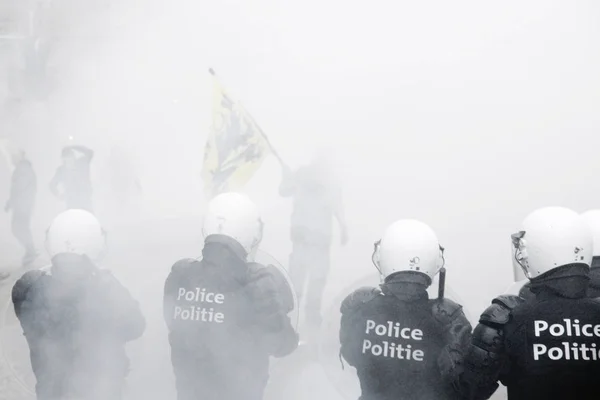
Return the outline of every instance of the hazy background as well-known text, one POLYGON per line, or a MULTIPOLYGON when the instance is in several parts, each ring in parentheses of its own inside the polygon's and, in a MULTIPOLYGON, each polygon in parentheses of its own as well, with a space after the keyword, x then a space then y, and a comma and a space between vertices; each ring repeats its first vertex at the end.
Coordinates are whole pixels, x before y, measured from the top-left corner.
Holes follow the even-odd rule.
MULTIPOLYGON (((267 134, 274 147, 292 168, 308 162, 314 150, 324 145, 333 149, 344 193, 350 240, 346 248, 333 247, 333 268, 325 299, 331 301, 347 285, 374 271, 370 259, 373 245, 388 224, 399 218, 418 218, 434 227, 446 251, 449 284, 473 315, 480 313, 495 294, 503 292, 512 280, 509 235, 518 229, 520 221, 534 208, 552 205, 566 206, 582 212, 600 206, 600 192, 595 188, 600 121, 600 4, 595 1, 443 1, 239 0, 204 1, 172 0, 77 1, 55 0, 47 14, 47 32, 54 44, 49 63, 51 90, 47 100, 12 102, 7 87, 24 61, 12 44, 0 40, 0 121, 0 135, 24 147, 38 172, 38 202, 33 224, 40 249, 48 221, 64 207, 46 189, 69 137, 97 151, 92 167, 97 212, 124 257, 117 267, 132 278, 126 281, 158 321, 162 285, 168 269, 177 258, 201 254, 200 221, 204 201, 200 175, 204 145, 211 120, 211 81, 206 69, 214 67, 233 96, 239 98, 267 134), (110 148, 116 144, 127 150, 143 185, 143 197, 126 219, 114 207, 110 190, 110 148), (145 264, 130 262, 140 256, 145 264), (138 247, 127 248, 129 240, 138 247)), ((282 172, 275 158, 270 157, 246 189, 263 210, 267 228, 262 248, 286 264, 291 245, 288 238, 291 203, 276 194, 282 172)), ((1 268, 15 268, 22 251, 12 237, 8 215, 0 214, 1 268)), ((0 205, 7 194, 9 174, 4 163, 0 164, 0 205)), ((6 8, 18 0, 0 0, 6 8)))

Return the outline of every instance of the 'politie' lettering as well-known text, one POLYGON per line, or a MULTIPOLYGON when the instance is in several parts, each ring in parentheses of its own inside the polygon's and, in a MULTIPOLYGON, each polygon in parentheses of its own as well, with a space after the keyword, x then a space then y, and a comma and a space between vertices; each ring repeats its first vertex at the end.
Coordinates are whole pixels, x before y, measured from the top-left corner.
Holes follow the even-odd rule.
POLYGON ((366 320, 365 335, 376 336, 372 339, 364 338, 362 348, 362 353, 365 354, 369 353, 374 356, 378 357, 380 356, 402 360, 412 360, 420 362, 424 360, 425 352, 420 349, 413 349, 412 344, 400 343, 396 343, 396 341, 380 340, 384 338, 397 339, 403 342, 410 341, 423 341, 423 330, 400 326, 400 322, 388 321, 384 324, 378 324, 372 320, 366 320))
POLYGON ((555 323, 550 325, 546 320, 534 320, 534 336, 537 338, 547 338, 566 338, 560 344, 560 346, 550 347, 543 343, 532 343, 533 356, 535 361, 544 360, 559 361, 557 360, 592 361, 596 361, 600 360, 600 349, 597 344, 600 340, 600 324, 591 324, 587 323, 581 324, 579 320, 563 319, 564 323, 555 323))

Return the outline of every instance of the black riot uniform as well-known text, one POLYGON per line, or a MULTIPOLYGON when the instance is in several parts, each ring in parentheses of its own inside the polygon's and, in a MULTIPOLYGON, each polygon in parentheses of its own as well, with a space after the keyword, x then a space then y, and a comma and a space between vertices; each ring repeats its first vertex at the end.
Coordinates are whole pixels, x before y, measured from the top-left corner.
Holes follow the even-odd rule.
POLYGON ((38 400, 58 400, 67 399, 90 400, 120 400, 124 383, 129 370, 129 362, 125 350, 125 343, 138 338, 143 334, 146 324, 138 304, 110 272, 96 268, 87 257, 71 254, 60 254, 54 257, 49 271, 31 271, 23 275, 12 288, 12 299, 16 315, 20 322, 29 346, 32 367, 36 378, 36 392, 38 400))
POLYGON ((245 253, 241 245, 230 238, 220 235, 211 235, 206 238, 202 260, 184 259, 175 264, 165 284, 164 295, 164 317, 168 326, 172 360, 179 400, 261 400, 268 378, 269 356, 282 357, 291 353, 298 346, 298 337, 287 314, 290 309, 291 290, 282 293, 284 277, 273 272, 273 268, 245 262, 245 253))
POLYGON ((600 303, 587 297, 589 278, 589 268, 582 264, 571 264, 554 269, 531 280, 530 290, 536 296, 527 300, 514 296, 501 296, 495 299, 492 304, 481 316, 473 335, 472 345, 465 361, 465 368, 461 381, 466 399, 488 399, 497 388, 499 381, 507 387, 509 400, 560 400, 571 399, 584 400, 599 399, 600 391, 597 381, 600 371, 600 303))
POLYGON ((434 400, 457 399, 458 393, 452 385, 456 374, 460 373, 462 359, 470 341, 471 327, 462 310, 461 306, 447 299, 430 301, 426 290, 431 281, 424 274, 407 271, 389 276, 380 288, 361 288, 349 295, 341 305, 342 318, 340 332, 341 354, 348 363, 356 368, 362 391, 361 400, 385 400, 389 399, 434 400))
POLYGON ((531 290, 531 282, 526 282, 520 290, 518 295, 524 300, 526 300, 526 301, 535 297, 535 295, 531 290))
POLYGON ((590 281, 588 289, 588 297, 595 298, 600 298, 600 257, 596 256, 592 259, 590 274, 590 281))

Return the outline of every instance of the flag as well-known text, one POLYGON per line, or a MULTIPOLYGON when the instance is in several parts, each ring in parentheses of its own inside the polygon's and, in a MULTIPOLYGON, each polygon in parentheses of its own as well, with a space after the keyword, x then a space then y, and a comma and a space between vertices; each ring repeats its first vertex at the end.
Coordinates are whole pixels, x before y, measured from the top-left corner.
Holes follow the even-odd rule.
POLYGON ((217 79, 213 76, 214 87, 213 92, 213 109, 212 122, 207 142, 205 146, 202 174, 205 192, 210 199, 222 192, 238 190, 248 182, 260 167, 265 158, 273 152, 264 134, 240 103, 228 95, 217 79))

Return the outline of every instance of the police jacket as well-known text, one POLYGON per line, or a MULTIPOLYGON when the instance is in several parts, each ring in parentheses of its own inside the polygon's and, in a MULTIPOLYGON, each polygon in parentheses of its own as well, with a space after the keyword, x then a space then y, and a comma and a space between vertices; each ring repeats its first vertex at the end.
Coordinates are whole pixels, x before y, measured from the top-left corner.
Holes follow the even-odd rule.
POLYGON ((509 400, 558 400, 571 399, 584 400, 600 398, 600 391, 597 381, 600 371, 600 302, 587 297, 589 270, 586 265, 573 264, 558 268, 531 280, 531 290, 535 297, 526 301, 516 296, 501 296, 493 300, 492 304, 481 316, 473 335, 472 344, 465 362, 465 369, 461 379, 466 399, 488 399, 496 389, 498 380, 507 387, 509 400))
POLYGON ((470 342, 471 326, 464 314, 461 306, 447 299, 430 301, 426 290, 431 281, 423 274, 411 272, 400 272, 388 278, 381 288, 361 288, 349 295, 341 305, 341 323, 340 332, 341 354, 348 363, 356 368, 361 387, 363 400, 409 399, 414 400, 441 400, 458 398, 452 382, 460 372, 464 353, 470 342))
POLYGON ((588 290, 588 297, 595 298, 600 298, 600 257, 593 257, 590 273, 590 280, 588 290))
POLYGON ((145 329, 145 321, 138 304, 124 287, 107 271, 98 269, 83 255, 61 254, 53 258, 51 268, 47 271, 30 271, 23 275, 13 287, 12 296, 14 308, 29 346, 32 367, 36 378, 36 392, 39 400, 52 400, 74 398, 83 400, 102 399, 108 400, 119 399, 124 380, 130 368, 125 349, 125 343, 141 336, 145 329))
POLYGON ((290 353, 298 346, 298 337, 287 314, 293 307, 293 297, 285 279, 275 273, 273 268, 254 263, 246 263, 244 250, 238 243, 229 238, 219 235, 211 235, 206 238, 202 260, 184 259, 176 263, 166 281, 164 291, 164 317, 168 327, 172 361, 179 399, 201 399, 228 400, 261 399, 267 381, 270 356, 281 357, 290 353))

